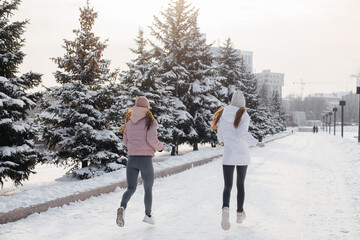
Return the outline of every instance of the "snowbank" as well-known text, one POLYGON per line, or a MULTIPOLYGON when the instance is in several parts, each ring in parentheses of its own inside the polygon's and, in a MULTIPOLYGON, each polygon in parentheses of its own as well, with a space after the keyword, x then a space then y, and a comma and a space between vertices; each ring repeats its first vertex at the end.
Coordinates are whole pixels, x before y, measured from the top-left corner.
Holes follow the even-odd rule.
MULTIPOLYGON (((20 193, 8 196, 0 196, 0 212, 8 212, 17 208, 33 205, 46 202, 55 199, 75 194, 96 188, 105 186, 125 180, 126 176, 125 168, 124 168, 117 171, 105 174, 95 178, 84 180, 62 181, 57 181, 47 185, 43 185, 37 188, 29 189, 20 193)), ((187 153, 180 156, 174 156, 166 159, 166 160, 154 162, 154 170, 155 172, 186 163, 191 163, 206 158, 216 156, 222 154, 223 148, 221 147, 213 148, 207 147, 196 151, 187 153)))
MULTIPOLYGON (((21 207, 29 207, 27 206, 38 204, 90 190, 110 185, 126 179, 125 168, 90 179, 84 180, 70 179, 63 181, 51 181, 47 182, 43 180, 41 184, 34 184, 28 187, 12 190, 17 193, 11 195, 7 195, 0 196, 0 213, 8 212, 21 207)), ((196 151, 186 152, 185 154, 177 156, 158 156, 154 162, 154 171, 157 172, 172 167, 181 165, 187 163, 191 163, 203 159, 220 155, 223 151, 223 147, 219 147, 213 148, 205 146, 196 151)), ((288 135, 289 131, 270 136, 265 138, 265 143, 288 135)), ((189 151, 191 147, 182 146, 182 151, 189 151)), ((58 169, 62 175, 65 171, 65 170, 58 169)))

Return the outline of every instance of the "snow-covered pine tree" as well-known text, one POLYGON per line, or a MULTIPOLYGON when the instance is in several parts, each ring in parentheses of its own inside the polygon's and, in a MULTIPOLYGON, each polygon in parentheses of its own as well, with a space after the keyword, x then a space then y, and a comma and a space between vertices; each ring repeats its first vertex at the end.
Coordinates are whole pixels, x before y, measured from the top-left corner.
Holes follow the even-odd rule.
POLYGON ((132 53, 136 55, 136 58, 127 63, 128 70, 122 72, 120 77, 121 89, 124 94, 124 103, 125 107, 129 107, 134 106, 135 100, 138 96, 144 95, 144 91, 148 91, 151 87, 153 74, 156 69, 155 64, 151 64, 151 52, 146 50, 146 40, 144 37, 144 31, 141 29, 139 29, 138 35, 135 40, 137 47, 136 49, 130 49, 132 53), (143 92, 140 88, 144 88, 143 92))
POLYGON ((244 88, 242 81, 242 77, 246 72, 246 67, 244 64, 245 70, 241 68, 241 58, 234 47, 232 42, 229 37, 225 42, 223 47, 220 47, 219 55, 216 60, 218 74, 221 79, 221 83, 222 87, 218 93, 218 98, 225 104, 229 104, 232 96, 235 91, 239 90, 244 88))
POLYGON ((158 76, 166 86, 166 90, 170 92, 171 96, 165 100, 170 103, 174 103, 174 108, 170 110, 173 112, 173 116, 176 121, 172 134, 172 143, 173 147, 172 154, 175 154, 178 145, 183 143, 188 142, 197 137, 197 133, 193 126, 194 121, 184 102, 184 96, 189 92, 190 74, 188 70, 189 59, 188 52, 190 35, 193 28, 193 21, 197 16, 197 11, 191 8, 191 4, 186 4, 184 0, 171 1, 168 8, 164 11, 161 11, 161 15, 164 19, 163 21, 154 15, 154 22, 151 27, 151 33, 161 45, 150 42, 154 48, 154 54, 158 67, 158 76))
POLYGON ((35 131, 26 120, 28 115, 27 111, 35 107, 35 103, 40 96, 36 93, 30 93, 27 91, 41 84, 41 74, 31 72, 24 74, 20 77, 16 76, 19 66, 23 61, 25 55, 21 50, 25 40, 22 36, 28 20, 11 22, 10 19, 13 14, 13 11, 17 10, 21 2, 20 0, 5 1, 1 0, 0 3, 0 182, 2 186, 5 180, 10 179, 17 185, 28 178, 36 163, 41 160, 41 156, 34 146, 34 141, 35 131))
POLYGON ((275 124, 275 127, 276 133, 287 130, 286 129, 285 118, 285 113, 282 107, 282 105, 280 97, 278 91, 274 91, 270 102, 270 107, 271 115, 275 124))
POLYGON ((157 71, 158 68, 156 63, 153 58, 153 51, 147 50, 147 41, 144 36, 144 31, 140 29, 137 38, 135 39, 137 47, 136 49, 130 49, 137 57, 127 64, 128 70, 123 72, 120 80, 122 84, 122 90, 123 96, 125 96, 123 106, 128 107, 133 106, 136 98, 139 96, 146 96, 150 103, 151 110, 155 118, 158 122, 158 135, 160 140, 166 144, 170 145, 172 142, 172 130, 175 124, 172 111, 173 108, 172 103, 167 101, 169 98, 169 94, 164 84, 158 76, 157 71))
POLYGON ((223 105, 216 97, 218 88, 221 86, 219 81, 216 70, 213 64, 213 57, 210 51, 210 46, 206 44, 206 39, 204 35, 200 33, 200 29, 197 25, 197 19, 195 16, 192 21, 193 27, 191 31, 187 53, 187 57, 189 58, 189 63, 187 67, 190 79, 189 84, 189 90, 185 95, 183 99, 186 106, 193 119, 193 127, 197 134, 193 137, 189 139, 189 143, 192 145, 194 150, 198 150, 198 143, 214 143, 216 140, 216 136, 212 130, 210 130, 210 121, 214 112, 223 105))
POLYGON ((254 137, 260 140, 267 134, 267 130, 269 127, 269 109, 262 102, 257 92, 257 81, 254 74, 248 71, 245 62, 241 56, 239 63, 240 63, 241 80, 243 84, 240 89, 244 94, 246 101, 246 105, 248 113, 251 118, 251 122, 249 127, 249 131, 254 135, 254 137))
POLYGON ((54 151, 51 157, 55 163, 73 166, 73 175, 79 178, 90 178, 95 174, 99 174, 123 167, 121 157, 124 153, 124 148, 120 139, 114 132, 114 127, 111 117, 115 113, 110 109, 116 102, 116 97, 112 95, 114 88, 102 85, 113 81, 117 77, 115 72, 109 70, 110 61, 103 59, 103 52, 107 46, 106 42, 101 42, 99 37, 95 36, 92 30, 97 14, 87 1, 86 7, 80 8, 80 30, 74 30, 76 37, 74 41, 64 40, 65 56, 52 59, 60 69, 54 73, 56 80, 61 86, 52 88, 50 95, 55 103, 48 103, 40 117, 45 125, 42 136, 48 147, 54 151))
POLYGON ((270 111, 267 104, 265 94, 265 93, 261 90, 265 88, 262 87, 258 93, 257 95, 256 106, 256 111, 250 110, 251 114, 251 120, 252 120, 249 128, 250 132, 259 140, 262 140, 265 136, 269 134, 274 134, 269 130, 274 128, 271 116, 270 111))

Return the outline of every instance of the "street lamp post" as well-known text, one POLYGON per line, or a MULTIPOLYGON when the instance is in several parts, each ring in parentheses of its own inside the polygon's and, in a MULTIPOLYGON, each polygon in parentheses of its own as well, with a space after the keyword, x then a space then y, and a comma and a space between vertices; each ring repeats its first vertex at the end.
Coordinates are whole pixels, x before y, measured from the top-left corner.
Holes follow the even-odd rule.
POLYGON ((331 134, 331 120, 332 112, 327 113, 329 114, 329 134, 331 134))
POLYGON ((333 108, 334 116, 334 136, 336 133, 336 116, 337 108, 335 107, 333 108))
POLYGON ((343 138, 343 134, 344 120, 344 106, 346 105, 346 101, 342 100, 339 102, 339 103, 341 107, 341 111, 342 115, 341 120, 341 135, 343 138))
POLYGON ((323 129, 325 132, 325 116, 323 115, 322 119, 323 117, 323 129))
POLYGON ((328 118, 328 114, 325 114, 325 132, 327 132, 328 118))

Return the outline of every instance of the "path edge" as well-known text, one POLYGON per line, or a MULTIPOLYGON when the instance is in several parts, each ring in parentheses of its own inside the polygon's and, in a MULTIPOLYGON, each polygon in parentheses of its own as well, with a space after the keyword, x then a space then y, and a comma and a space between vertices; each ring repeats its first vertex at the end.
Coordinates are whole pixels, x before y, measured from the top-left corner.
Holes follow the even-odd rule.
MULTIPOLYGON (((116 188, 126 188, 128 183, 124 180, 119 182, 104 186, 92 189, 78 193, 37 204, 32 205, 25 207, 20 207, 5 213, 0 213, 0 224, 4 224, 17 221, 35 213, 39 213, 47 211, 50 208, 61 207, 77 201, 83 201, 92 197, 96 197, 101 195, 110 193, 115 191, 116 188)), ((155 179, 164 177, 182 172, 194 167, 202 165, 210 162, 213 160, 222 156, 222 154, 221 154, 193 162, 171 167, 161 170, 155 172, 154 175, 155 179)), ((270 140, 264 141, 266 143, 286 137, 293 134, 292 133, 276 138, 270 140)), ((140 177, 137 182, 142 183, 142 179, 140 177)))

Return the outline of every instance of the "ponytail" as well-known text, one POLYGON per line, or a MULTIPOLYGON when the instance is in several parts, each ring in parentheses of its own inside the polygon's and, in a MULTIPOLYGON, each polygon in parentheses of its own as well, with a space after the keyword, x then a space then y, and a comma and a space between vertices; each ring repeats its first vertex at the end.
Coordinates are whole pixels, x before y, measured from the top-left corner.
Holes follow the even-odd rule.
POLYGON ((148 110, 145 119, 146 117, 146 125, 148 131, 151 125, 155 119, 151 111, 149 110, 148 110))
POLYGON ((120 127, 120 133, 123 134, 127 123, 130 119, 131 113, 131 109, 129 109, 125 112, 124 116, 125 114, 125 123, 124 125, 120 127))
MULTIPOLYGON (((213 118, 211 122, 211 126, 210 129, 213 130, 217 130, 219 121, 223 113, 224 109, 224 107, 221 107, 214 113, 213 118)), ((242 117, 245 112, 246 112, 246 108, 245 107, 241 107, 236 113, 233 125, 236 128, 238 128, 239 125, 242 117)))
MULTIPOLYGON (((148 131, 151 125, 155 119, 151 111, 149 110, 148 110, 145 117, 146 119, 146 128, 148 131)), ((120 127, 120 133, 123 134, 127 123, 130 119, 131 115, 131 109, 128 109, 124 115, 125 115, 125 123, 124 125, 120 127)))
POLYGON ((223 113, 224 107, 219 108, 215 113, 214 112, 213 118, 211 122, 211 126, 210 129, 213 130, 217 130, 219 121, 223 113))
POLYGON ((246 109, 245 107, 241 107, 236 113, 233 125, 234 125, 235 128, 238 128, 239 125, 242 117, 244 113, 245 111, 246 113, 246 109))

